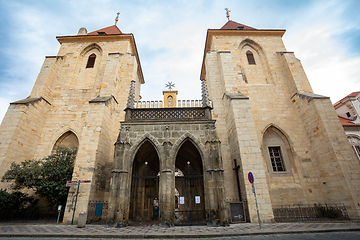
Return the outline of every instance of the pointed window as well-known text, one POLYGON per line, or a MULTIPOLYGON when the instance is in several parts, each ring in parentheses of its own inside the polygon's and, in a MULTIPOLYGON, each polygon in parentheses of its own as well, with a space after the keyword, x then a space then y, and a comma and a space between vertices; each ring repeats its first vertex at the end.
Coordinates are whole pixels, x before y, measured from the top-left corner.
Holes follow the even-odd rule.
POLYGON ((249 66, 250 65, 256 65, 255 59, 253 53, 251 51, 247 51, 246 54, 249 66))
POLYGON ((86 68, 94 68, 95 61, 96 57, 96 56, 94 53, 90 55, 87 62, 86 68))

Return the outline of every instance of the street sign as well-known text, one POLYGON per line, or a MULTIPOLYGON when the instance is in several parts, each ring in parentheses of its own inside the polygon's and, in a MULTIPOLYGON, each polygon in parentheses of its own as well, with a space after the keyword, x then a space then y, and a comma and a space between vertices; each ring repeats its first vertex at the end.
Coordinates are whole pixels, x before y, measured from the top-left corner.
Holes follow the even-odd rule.
POLYGON ((248 179, 250 183, 253 183, 254 181, 254 177, 251 171, 250 173, 249 171, 248 175, 248 179))
POLYGON ((91 180, 80 180, 81 183, 91 183, 91 180))
POLYGON ((77 186, 77 181, 67 181, 66 183, 66 187, 75 186, 77 186))
POLYGON ((249 171, 248 175, 248 179, 252 186, 252 190, 254 194, 256 207, 258 218, 259 226, 261 230, 261 223, 260 218, 258 205, 257 200, 255 189, 254 181, 254 177, 251 171, 250 173, 249 171))

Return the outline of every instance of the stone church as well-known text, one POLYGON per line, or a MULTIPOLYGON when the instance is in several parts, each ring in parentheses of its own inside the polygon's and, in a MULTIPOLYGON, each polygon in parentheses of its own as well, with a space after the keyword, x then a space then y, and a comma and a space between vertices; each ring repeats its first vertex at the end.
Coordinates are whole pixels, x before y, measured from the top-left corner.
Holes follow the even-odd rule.
MULTIPOLYGON (((360 164, 345 134, 329 97, 314 94, 299 59, 293 53, 286 50, 282 40, 285 30, 269 29, 257 29, 229 20, 221 29, 208 29, 200 78, 202 85, 202 100, 177 100, 177 91, 164 91, 160 101, 140 101, 140 88, 145 82, 133 34, 124 33, 115 25, 89 33, 82 27, 77 35, 56 37, 61 47, 56 56, 47 56, 29 98, 11 103, 1 125, 0 146, 0 178, 13 162, 20 162, 26 159, 39 159, 49 155, 55 147, 77 147, 77 152, 72 180, 80 182, 78 186, 71 186, 64 214, 64 223, 77 222, 80 214, 86 214, 88 221, 102 221, 124 225, 137 221, 158 221, 169 225, 206 223, 212 225, 258 221, 257 208, 262 222, 272 222, 276 220, 276 210, 284 206, 292 206, 322 204, 332 205, 343 204, 350 219, 360 219, 360 164), (256 198, 248 178, 249 171, 253 174, 256 198)), ((6 183, 1 183, 1 187, 6 187, 6 183)))

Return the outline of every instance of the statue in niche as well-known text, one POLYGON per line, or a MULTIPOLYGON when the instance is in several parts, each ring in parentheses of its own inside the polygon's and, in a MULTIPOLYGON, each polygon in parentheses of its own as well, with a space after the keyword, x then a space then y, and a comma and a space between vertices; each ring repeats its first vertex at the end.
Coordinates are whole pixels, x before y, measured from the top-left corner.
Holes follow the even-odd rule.
POLYGON ((174 97, 170 96, 168 98, 168 107, 172 107, 173 105, 173 98, 174 97))

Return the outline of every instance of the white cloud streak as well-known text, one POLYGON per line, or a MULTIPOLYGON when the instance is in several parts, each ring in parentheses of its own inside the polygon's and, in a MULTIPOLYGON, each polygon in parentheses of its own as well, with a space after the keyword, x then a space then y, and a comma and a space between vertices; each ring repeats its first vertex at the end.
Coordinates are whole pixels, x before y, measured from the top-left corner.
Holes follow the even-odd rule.
POLYGON ((75 35, 80 27, 85 27, 90 31, 113 25, 117 10, 121 12, 118 25, 124 33, 132 32, 135 36, 146 83, 142 86, 141 94, 145 100, 161 100, 166 81, 174 82, 179 93, 179 99, 200 99, 200 83, 199 78, 201 67, 207 28, 220 28, 226 21, 224 7, 231 8, 231 19, 256 28, 288 29, 283 40, 288 51, 294 51, 296 56, 301 60, 315 93, 330 96, 332 101, 335 102, 351 92, 359 90, 360 56, 356 55, 349 56, 348 46, 340 44, 335 36, 343 31, 359 26, 359 22, 349 22, 349 16, 345 19, 346 13, 352 6, 352 2, 345 4, 341 0, 325 1, 305 1, 301 3, 289 1, 218 1, 214 0, 202 1, 117 1, 113 0, 101 1, 60 1, 43 3, 23 1, 12 3, 0 0, 3 10, 8 14, 0 17, 3 32, 6 36, 6 48, 0 45, 0 52, 9 64, 7 68, 2 68, 0 78, 0 120, 5 113, 10 102, 22 99, 28 96, 39 72, 45 56, 58 54, 59 45, 54 36, 63 35, 75 35))

